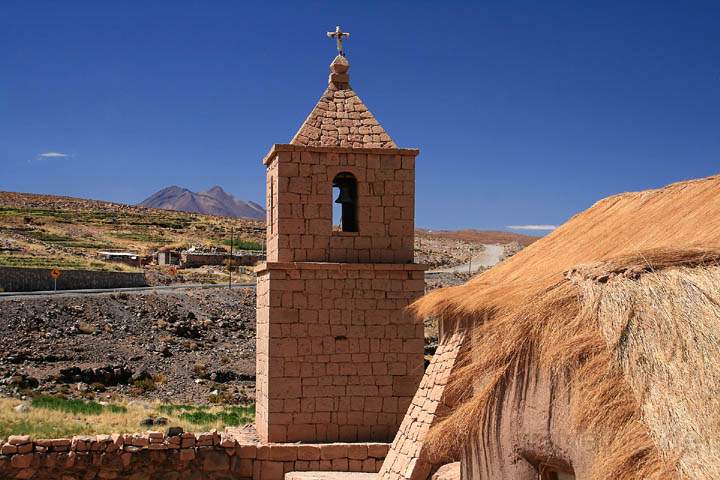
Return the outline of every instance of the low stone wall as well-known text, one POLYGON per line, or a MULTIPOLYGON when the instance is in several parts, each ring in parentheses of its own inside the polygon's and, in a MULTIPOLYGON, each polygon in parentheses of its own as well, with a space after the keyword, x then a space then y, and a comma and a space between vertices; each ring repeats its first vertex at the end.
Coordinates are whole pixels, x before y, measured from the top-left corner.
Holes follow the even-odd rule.
POLYGON ((189 253, 185 252, 181 254, 180 264, 184 268, 194 268, 207 265, 225 265, 229 262, 233 266, 252 266, 265 259, 264 253, 238 253, 231 255, 228 253, 213 254, 201 253, 189 253))
POLYGON ((387 459, 377 477, 382 480, 425 480, 438 465, 433 465, 433 461, 425 447, 425 439, 429 430, 438 418, 446 414, 452 399, 448 398, 445 390, 467 336, 463 329, 452 332, 443 332, 441 342, 426 371, 388 454, 387 459))
POLYGON ((11 436, 0 448, 0 479, 72 480, 113 479, 142 480, 176 480, 180 479, 215 480, 283 480, 285 472, 296 471, 378 472, 389 449, 389 444, 379 443, 287 444, 262 444, 239 441, 231 435, 214 432, 196 434, 186 433, 174 436, 166 436, 161 432, 148 432, 144 434, 81 436, 66 439, 34 440, 27 436, 11 436))
MULTIPOLYGON (((61 275, 57 282, 57 290, 116 288, 141 287, 147 285, 144 274, 140 272, 117 272, 82 270, 63 270, 61 275)), ((10 292, 39 291, 53 290, 54 282, 50 274, 51 269, 37 268, 0 267, 0 291, 10 292)))

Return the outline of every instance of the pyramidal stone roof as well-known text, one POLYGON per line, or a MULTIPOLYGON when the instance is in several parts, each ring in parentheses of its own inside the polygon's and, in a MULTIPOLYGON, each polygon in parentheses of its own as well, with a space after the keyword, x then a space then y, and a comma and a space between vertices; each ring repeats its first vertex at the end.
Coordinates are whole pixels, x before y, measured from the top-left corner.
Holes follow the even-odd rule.
POLYGON ((330 146, 360 148, 398 148, 376 119, 349 85, 349 63, 345 57, 338 55, 330 65, 329 85, 320 99, 290 143, 294 145, 313 146, 330 146))

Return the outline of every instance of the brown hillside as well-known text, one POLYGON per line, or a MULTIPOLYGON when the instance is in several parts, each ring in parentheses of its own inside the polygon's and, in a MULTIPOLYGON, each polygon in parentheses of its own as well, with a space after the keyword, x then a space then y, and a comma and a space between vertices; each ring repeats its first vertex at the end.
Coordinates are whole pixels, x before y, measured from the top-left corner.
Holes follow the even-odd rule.
POLYGON ((108 270, 127 269, 121 265, 100 261, 98 251, 127 251, 147 255, 160 247, 170 245, 179 247, 196 245, 220 248, 229 241, 232 228, 237 239, 258 244, 264 243, 264 224, 259 221, 163 210, 92 200, 46 195, 9 192, 0 192, 0 266, 55 267, 70 269, 82 268, 108 270))
POLYGON ((439 230, 417 229, 416 231, 419 236, 427 236, 437 238, 486 244, 508 244, 516 242, 525 247, 531 244, 541 237, 538 237, 510 232, 498 231, 487 231, 471 229, 466 229, 454 231, 439 230))
MULTIPOLYGON (((102 262, 96 253, 103 250, 126 251, 147 255, 164 246, 185 247, 194 245, 212 247, 226 246, 232 229, 239 240, 264 245, 264 221, 158 209, 93 200, 31 193, 0 192, 0 266, 14 266, 104 269, 125 269, 129 267, 102 262)), ((457 265, 466 262, 483 249, 483 244, 518 244, 524 247, 535 241, 536 237, 508 232, 471 230, 449 231, 436 231, 417 229, 415 261, 436 267, 457 265)))

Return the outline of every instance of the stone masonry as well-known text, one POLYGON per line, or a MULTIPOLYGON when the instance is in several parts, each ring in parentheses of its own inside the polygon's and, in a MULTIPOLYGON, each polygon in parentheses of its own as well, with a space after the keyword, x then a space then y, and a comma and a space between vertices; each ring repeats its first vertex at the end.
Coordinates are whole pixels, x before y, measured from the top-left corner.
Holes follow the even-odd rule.
POLYGON ((257 361, 257 404, 256 423, 260 436, 275 441, 389 441, 394 435, 411 401, 423 372, 423 325, 404 309, 415 298, 424 292, 423 267, 412 264, 270 263, 258 274, 257 361))
POLYGON ((260 444, 236 438, 231 432, 184 433, 170 437, 160 432, 146 432, 142 434, 122 434, 83 436, 55 439, 32 439, 28 436, 11 436, 4 442, 0 439, 0 479, 75 480, 85 479, 170 480, 186 479, 194 480, 283 480, 286 473, 293 471, 377 472, 388 450, 388 444, 374 443, 343 443, 304 445, 296 444, 260 444))
POLYGON ((328 87, 291 142, 294 145, 317 146, 334 146, 360 148, 396 148, 395 144, 383 128, 349 85, 349 63, 345 57, 339 55, 332 61, 328 87))
POLYGON ((436 420, 446 414, 451 403, 445 391, 466 337, 465 331, 459 330, 442 335, 441 342, 427 369, 391 447, 390 451, 378 475, 379 480, 426 480, 434 467, 429 454, 424 447, 425 437, 436 420))
POLYGON ((398 149, 349 86, 348 62, 341 56, 332 61, 329 87, 290 145, 274 145, 263 161, 267 168, 267 263, 257 268, 257 394, 256 427, 262 441, 275 442, 388 441, 394 437, 423 374, 424 335, 422 322, 405 310, 408 305, 424 293, 424 267, 413 263, 414 223, 414 174, 417 149, 398 149), (338 173, 356 180, 356 231, 339 231, 333 227, 333 183, 338 173))
POLYGON ((290 145, 275 145, 264 160, 267 170, 267 262, 338 262, 409 263, 413 261, 415 176, 415 158, 419 151, 412 149, 402 149, 319 147, 306 147, 290 145), (359 199, 358 216, 360 227, 358 232, 333 231, 332 218, 332 180, 340 172, 349 172, 357 178, 359 199))
MULTIPOLYGON (((148 285, 143 272, 117 272, 82 270, 64 270, 57 282, 57 290, 104 288, 116 288, 139 287, 148 285)), ((46 291, 53 290, 55 285, 50 274, 51 269, 39 268, 7 267, 0 267, 0 292, 46 291)))

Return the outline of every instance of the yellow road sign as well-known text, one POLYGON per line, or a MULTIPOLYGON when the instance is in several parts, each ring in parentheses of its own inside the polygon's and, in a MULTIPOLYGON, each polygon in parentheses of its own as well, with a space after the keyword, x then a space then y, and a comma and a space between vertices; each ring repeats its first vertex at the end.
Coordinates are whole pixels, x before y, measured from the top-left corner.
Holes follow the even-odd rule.
POLYGON ((62 272, 57 268, 53 268, 50 273, 50 274, 53 279, 57 279, 61 276, 62 272))

